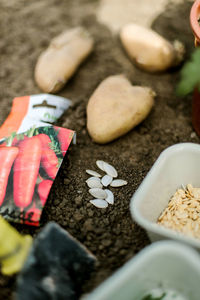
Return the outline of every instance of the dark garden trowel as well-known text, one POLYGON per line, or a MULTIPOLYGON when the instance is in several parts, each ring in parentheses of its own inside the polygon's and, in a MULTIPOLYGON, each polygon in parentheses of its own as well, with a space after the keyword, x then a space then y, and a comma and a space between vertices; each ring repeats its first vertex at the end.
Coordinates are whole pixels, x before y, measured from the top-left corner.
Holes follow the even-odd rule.
POLYGON ((35 239, 31 245, 31 236, 22 236, 0 216, 0 256, 2 267, 2 273, 7 275, 22 270, 18 276, 17 283, 16 300, 65 300, 71 300, 78 299, 81 293, 81 288, 84 282, 89 276, 94 269, 96 259, 88 250, 57 224, 52 222, 48 223, 35 239))

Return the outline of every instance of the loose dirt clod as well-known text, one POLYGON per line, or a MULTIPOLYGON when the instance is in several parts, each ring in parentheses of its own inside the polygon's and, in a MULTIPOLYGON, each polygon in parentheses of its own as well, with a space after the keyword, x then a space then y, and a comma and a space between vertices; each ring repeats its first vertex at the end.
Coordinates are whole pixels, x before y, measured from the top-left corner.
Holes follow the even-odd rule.
POLYGON ((157 223, 166 227, 177 231, 189 236, 191 236, 199 239, 200 237, 200 188, 194 188, 191 184, 187 184, 186 189, 178 189, 176 192, 171 198, 166 209, 162 213, 158 219, 157 223))

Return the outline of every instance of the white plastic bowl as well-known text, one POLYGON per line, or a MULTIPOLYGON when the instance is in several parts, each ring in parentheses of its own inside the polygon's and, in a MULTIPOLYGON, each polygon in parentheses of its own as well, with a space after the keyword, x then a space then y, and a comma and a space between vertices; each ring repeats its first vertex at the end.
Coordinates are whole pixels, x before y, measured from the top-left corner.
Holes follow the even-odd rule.
POLYGON ((182 244, 171 241, 163 241, 161 242, 157 242, 147 247, 129 261, 113 275, 83 300, 140 300, 143 296, 154 288, 163 287, 163 288, 175 290, 183 295, 189 300, 200 300, 200 257, 196 251, 182 244))
POLYGON ((186 185, 190 183, 195 187, 200 187, 200 145, 192 143, 180 143, 172 146, 163 151, 133 196, 131 200, 130 208, 133 219, 142 227, 146 230, 152 242, 153 241, 164 239, 174 239, 188 244, 200 250, 200 240, 191 237, 191 238, 177 232, 158 225, 156 222, 162 211, 166 208, 171 197, 176 192, 177 188, 181 188, 181 184, 186 185))

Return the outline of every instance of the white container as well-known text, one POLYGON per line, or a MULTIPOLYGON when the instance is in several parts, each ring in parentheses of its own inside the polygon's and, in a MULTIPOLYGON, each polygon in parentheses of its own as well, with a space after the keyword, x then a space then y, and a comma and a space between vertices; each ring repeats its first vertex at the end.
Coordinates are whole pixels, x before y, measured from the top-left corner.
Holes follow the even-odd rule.
POLYGON ((196 251, 182 244, 171 241, 163 241, 161 242, 157 242, 147 247, 129 261, 113 275, 102 284, 88 296, 83 300, 140 300, 144 295, 153 289, 160 287, 175 290, 184 296, 189 300, 200 300, 200 257, 196 251))
POLYGON ((188 244, 200 250, 200 240, 186 236, 173 230, 160 226, 156 222, 162 211, 166 208, 171 197, 182 184, 185 186, 190 183, 195 187, 200 187, 200 145, 192 143, 182 143, 171 146, 162 152, 149 172, 131 199, 130 207, 132 216, 135 222, 136 222, 146 230, 152 242, 153 241, 164 239, 174 239, 188 244))

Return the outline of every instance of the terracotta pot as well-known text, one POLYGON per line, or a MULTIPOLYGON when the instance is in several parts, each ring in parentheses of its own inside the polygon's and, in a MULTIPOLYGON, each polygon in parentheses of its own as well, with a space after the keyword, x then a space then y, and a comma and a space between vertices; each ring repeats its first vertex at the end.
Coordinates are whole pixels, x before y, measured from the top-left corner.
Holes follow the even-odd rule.
POLYGON ((193 31, 195 39, 195 46, 200 46, 200 22, 198 21, 200 18, 200 0, 196 0, 193 5, 191 9, 190 16, 190 21, 191 27, 193 31))
MULTIPOLYGON (((200 0, 196 0, 193 5, 191 9, 190 16, 190 22, 192 30, 194 35, 195 41, 195 45, 196 47, 200 47, 200 6, 200 0)), ((193 95, 192 110, 192 123, 193 127, 198 135, 200 136, 200 94, 199 89, 196 88, 193 95)))

